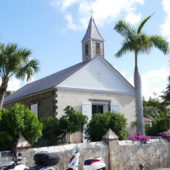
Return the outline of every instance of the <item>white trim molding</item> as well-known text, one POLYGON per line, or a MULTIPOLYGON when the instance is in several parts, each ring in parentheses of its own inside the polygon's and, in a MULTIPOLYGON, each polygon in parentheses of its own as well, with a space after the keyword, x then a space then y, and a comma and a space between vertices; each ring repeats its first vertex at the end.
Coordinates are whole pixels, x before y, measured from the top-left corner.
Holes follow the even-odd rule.
POLYGON ((105 93, 109 94, 107 93, 114 94, 118 94, 123 95, 121 94, 126 95, 133 96, 135 95, 124 92, 113 91, 103 90, 88 89, 75 88, 67 87, 56 87, 56 89, 60 90, 75 91, 85 92, 96 93, 101 93, 101 94, 105 93))

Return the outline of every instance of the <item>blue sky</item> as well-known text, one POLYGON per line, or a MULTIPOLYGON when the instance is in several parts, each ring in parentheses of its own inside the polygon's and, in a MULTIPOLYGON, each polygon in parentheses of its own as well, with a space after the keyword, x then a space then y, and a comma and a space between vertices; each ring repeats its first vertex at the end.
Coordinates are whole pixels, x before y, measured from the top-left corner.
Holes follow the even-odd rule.
MULTIPOLYGON (((149 34, 158 34, 163 36, 170 42, 170 0, 106 0, 26 0, 18 0, 12 1, 10 0, 0 1, 0 41, 6 43, 12 42, 17 43, 21 47, 25 47, 32 50, 32 57, 37 58, 40 63, 40 72, 34 76, 33 81, 58 71, 81 61, 81 41, 84 35, 89 20, 90 14, 89 10, 92 8, 94 12, 94 18, 101 34, 105 40, 105 58, 119 71, 132 83, 133 81, 134 57, 132 53, 128 53, 121 58, 115 58, 114 55, 121 45, 122 37, 112 29, 118 20, 123 19, 129 22, 135 26, 144 18, 153 13, 156 13, 154 15, 144 27, 144 31, 149 34)), ((143 95, 147 98, 155 92, 159 94, 167 86, 167 79, 169 72, 170 59, 169 55, 165 56, 154 48, 149 55, 139 55, 139 67, 143 83, 143 95)), ((9 87, 10 90, 15 90, 25 84, 13 78, 10 82, 9 87)))

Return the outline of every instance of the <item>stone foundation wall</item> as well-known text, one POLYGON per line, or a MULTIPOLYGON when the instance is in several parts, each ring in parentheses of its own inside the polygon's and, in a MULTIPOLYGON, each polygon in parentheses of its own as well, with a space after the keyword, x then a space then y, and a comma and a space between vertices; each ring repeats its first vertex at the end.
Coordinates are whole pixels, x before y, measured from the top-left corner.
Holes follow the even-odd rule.
MULTIPOLYGON (((88 143, 74 144, 65 145, 48 147, 34 148, 20 151, 24 158, 25 163, 29 166, 34 165, 33 157, 35 153, 47 151, 45 152, 56 152, 59 154, 60 160, 59 164, 55 168, 58 170, 63 170, 67 167, 69 160, 71 157, 72 150, 77 146, 80 148, 80 155, 79 170, 82 170, 83 160, 93 157, 103 157, 104 161, 105 161, 107 166, 107 170, 139 170, 139 166, 141 163, 144 167, 144 170, 152 170, 156 168, 166 167, 170 167, 170 143, 166 140, 160 139, 152 140, 145 144, 143 143, 131 141, 125 140, 127 141, 116 141, 118 140, 108 142, 108 141, 88 143)), ((0 152, 0 166, 5 162, 9 161, 11 158, 9 153, 5 156, 4 152, 0 152)))
POLYGON ((30 109, 31 104, 38 104, 38 114, 40 118, 42 117, 55 116, 55 110, 54 106, 55 102, 55 91, 53 90, 49 90, 51 91, 42 92, 44 93, 35 94, 31 96, 24 98, 21 99, 14 102, 8 104, 7 102, 4 106, 5 108, 9 108, 13 106, 17 103, 21 103, 29 107, 30 109))

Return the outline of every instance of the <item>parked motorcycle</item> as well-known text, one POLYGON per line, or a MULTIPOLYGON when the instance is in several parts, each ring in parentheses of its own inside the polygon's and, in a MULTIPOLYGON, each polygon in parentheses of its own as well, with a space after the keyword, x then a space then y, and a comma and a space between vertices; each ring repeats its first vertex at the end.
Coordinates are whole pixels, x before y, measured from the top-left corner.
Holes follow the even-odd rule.
POLYGON ((32 167, 28 167, 23 163, 23 159, 21 153, 18 153, 16 157, 17 158, 15 158, 8 164, 1 167, 0 166, 0 170, 53 170, 55 169, 51 166, 57 165, 59 161, 59 156, 57 154, 51 153, 39 153, 35 154, 34 159, 36 166, 32 167))
MULTIPOLYGON (((51 153, 39 153, 35 154, 34 159, 36 165, 37 163, 37 166, 33 167, 30 168, 23 164, 23 161, 21 153, 19 153, 16 158, 7 165, 0 167, 0 170, 53 170, 55 169, 51 166, 57 165, 59 161, 59 157, 57 154, 51 153)), ((83 170, 104 170, 106 169, 106 165, 102 158, 88 158, 90 159, 86 159, 83 164, 83 170)), ((68 168, 65 170, 78 170, 78 166, 80 153, 79 148, 77 148, 72 151, 72 156, 69 162, 68 168)))
POLYGON ((84 161, 83 170, 105 170, 106 169, 106 165, 104 161, 101 157, 97 158, 94 158, 88 159, 84 161))
POLYGON ((21 153, 18 153, 13 159, 13 160, 6 164, 1 167, 0 166, 0 170, 20 170, 18 169, 23 170, 27 168, 29 168, 21 162, 23 161, 21 153))
POLYGON ((78 170, 79 157, 80 155, 79 148, 75 148, 72 152, 72 156, 69 162, 68 167, 66 170, 78 170))
MULTIPOLYGON (((106 169, 106 165, 103 159, 101 158, 88 158, 90 159, 86 159, 83 164, 83 170, 104 170, 106 169)), ((75 148, 72 152, 72 156, 69 162, 68 168, 65 170, 78 170, 79 157, 80 155, 79 148, 75 148)))

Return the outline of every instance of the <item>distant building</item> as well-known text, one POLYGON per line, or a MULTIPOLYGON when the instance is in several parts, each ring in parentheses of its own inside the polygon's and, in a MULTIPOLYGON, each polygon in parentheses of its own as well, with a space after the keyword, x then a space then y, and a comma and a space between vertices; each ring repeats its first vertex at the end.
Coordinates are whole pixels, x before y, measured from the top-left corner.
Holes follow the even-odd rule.
POLYGON ((145 125, 149 125, 152 126, 152 120, 144 117, 144 123, 145 125))
MULTIPOLYGON (((28 106, 40 117, 45 117, 49 116, 60 117, 64 114, 64 108, 69 105, 86 115, 91 119, 91 115, 98 113, 104 113, 110 111, 115 111, 118 113, 123 113, 128 121, 128 133, 133 134, 135 129, 131 127, 131 122, 136 121, 135 108, 135 104, 134 87, 111 65, 104 57, 104 41, 97 28, 94 20, 91 16, 87 30, 84 37, 82 41, 82 62, 65 69, 41 79, 28 84, 24 86, 12 94, 6 97, 4 105, 6 107, 10 107, 17 103, 22 103, 28 106)), ((73 138, 70 140, 73 141, 77 139, 73 138)))

